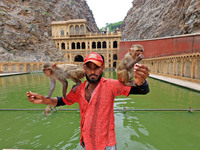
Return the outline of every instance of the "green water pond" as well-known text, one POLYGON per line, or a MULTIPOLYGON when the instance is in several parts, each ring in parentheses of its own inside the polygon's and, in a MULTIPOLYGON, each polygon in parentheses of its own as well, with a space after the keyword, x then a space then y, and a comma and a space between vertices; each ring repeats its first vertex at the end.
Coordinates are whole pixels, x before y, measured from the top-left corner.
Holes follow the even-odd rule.
MULTIPOLYGON (((36 105, 29 102, 26 97, 26 92, 28 91, 37 92, 44 95, 48 95, 49 85, 50 85, 49 80, 43 73, 34 73, 30 74, 5 77, 0 77, 0 149, 50 149, 55 150, 59 149, 66 150, 82 150, 81 146, 79 145, 80 135, 80 115, 78 111, 61 111, 53 112, 48 116, 44 116, 42 111, 4 111, 1 109, 44 109, 45 105, 40 104, 36 105)), ((120 112, 116 111, 115 116, 116 132, 117 146, 119 150, 199 150, 200 146, 200 111, 195 111, 191 113, 187 111, 142 111, 120 112)), ((146 95, 130 95, 129 97, 121 96, 115 98, 114 109, 122 109, 125 107, 128 109, 187 109, 191 107, 195 109, 200 109, 200 93, 198 92, 153 79, 148 77, 148 81, 150 86, 150 93, 146 95)), ((62 96, 62 89, 61 85, 58 81, 53 96, 62 96)), ((106 71, 104 75, 107 78, 116 78, 116 73, 113 71, 106 71)), ((59 109, 78 109, 78 103, 70 106, 63 106, 59 109)), ((69 81, 69 91, 74 83, 69 81)))

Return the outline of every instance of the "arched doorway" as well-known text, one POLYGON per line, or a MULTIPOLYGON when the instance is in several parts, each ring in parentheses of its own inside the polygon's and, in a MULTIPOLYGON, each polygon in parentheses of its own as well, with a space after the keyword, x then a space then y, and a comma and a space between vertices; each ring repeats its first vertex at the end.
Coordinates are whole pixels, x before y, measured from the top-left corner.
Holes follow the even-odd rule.
POLYGON ((80 55, 76 55, 78 56, 75 56, 74 62, 83 62, 83 57, 80 55))
POLYGON ((116 68, 116 62, 117 61, 113 62, 113 68, 116 68))

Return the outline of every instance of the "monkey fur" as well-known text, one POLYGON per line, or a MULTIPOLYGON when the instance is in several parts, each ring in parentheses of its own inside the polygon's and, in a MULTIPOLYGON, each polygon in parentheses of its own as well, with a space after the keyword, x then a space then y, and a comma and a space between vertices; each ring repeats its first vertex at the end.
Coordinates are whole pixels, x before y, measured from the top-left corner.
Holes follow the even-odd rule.
MULTIPOLYGON (((71 64, 57 64, 59 65, 49 62, 48 62, 43 65, 43 72, 44 72, 46 76, 50 77, 50 89, 47 97, 45 98, 49 98, 51 97, 54 90, 55 89, 56 81, 57 79, 60 83, 61 82, 63 88, 62 91, 63 96, 65 99, 66 95, 68 86, 68 81, 65 79, 70 79, 76 83, 76 84, 73 88, 74 93, 77 85, 78 86, 81 82, 81 80, 79 80, 85 76, 85 72, 84 68, 77 65, 71 64), (46 73, 46 71, 49 71, 49 74, 46 73)), ((50 112, 51 108, 52 107, 48 105, 45 110, 45 115, 46 115, 50 112)), ((55 107, 54 108, 55 110, 55 107)))
POLYGON ((134 68, 133 70, 134 65, 143 59, 143 55, 142 55, 144 50, 143 46, 138 44, 134 44, 136 45, 132 45, 132 46, 126 54, 120 63, 118 64, 117 69, 117 74, 118 80, 124 84, 124 85, 131 86, 137 86, 133 80, 130 80, 133 78, 134 74, 134 68))

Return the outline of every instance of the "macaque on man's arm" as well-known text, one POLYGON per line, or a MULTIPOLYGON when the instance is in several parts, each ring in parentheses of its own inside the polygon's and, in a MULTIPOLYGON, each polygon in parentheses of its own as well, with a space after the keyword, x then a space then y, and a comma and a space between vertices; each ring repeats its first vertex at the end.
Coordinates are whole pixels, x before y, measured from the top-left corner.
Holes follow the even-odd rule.
POLYGON ((117 69, 117 76, 119 81, 128 86, 137 86, 135 82, 132 79, 134 75, 134 65, 143 59, 143 55, 142 55, 144 51, 144 49, 142 45, 136 44, 134 45, 132 45, 132 46, 126 54, 120 63, 118 64, 117 69))
MULTIPOLYGON (((62 87, 62 92, 64 99, 66 96, 68 86, 68 82, 67 79, 70 79, 76 83, 76 84, 73 88, 74 93, 76 88, 81 82, 81 80, 79 80, 85 76, 85 70, 81 67, 77 65, 71 64, 63 64, 57 65, 53 63, 49 62, 48 62, 43 65, 43 71, 46 76, 50 77, 50 89, 47 97, 45 98, 49 98, 51 97, 54 90, 55 89, 56 81, 57 80, 61 83, 63 88, 62 87)), ((49 113, 51 109, 51 107, 52 106, 48 105, 45 110, 45 115, 49 113)), ((54 108, 55 110, 55 107, 54 108)))

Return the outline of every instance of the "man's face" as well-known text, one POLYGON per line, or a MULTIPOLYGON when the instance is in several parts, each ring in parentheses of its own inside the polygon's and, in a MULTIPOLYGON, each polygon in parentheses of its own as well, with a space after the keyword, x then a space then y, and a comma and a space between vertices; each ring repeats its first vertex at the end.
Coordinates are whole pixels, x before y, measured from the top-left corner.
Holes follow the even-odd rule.
POLYGON ((89 62, 85 64, 84 67, 86 73, 86 77, 89 83, 95 83, 99 81, 100 81, 101 78, 104 71, 105 66, 104 65, 100 66, 98 66, 92 62, 89 62))

